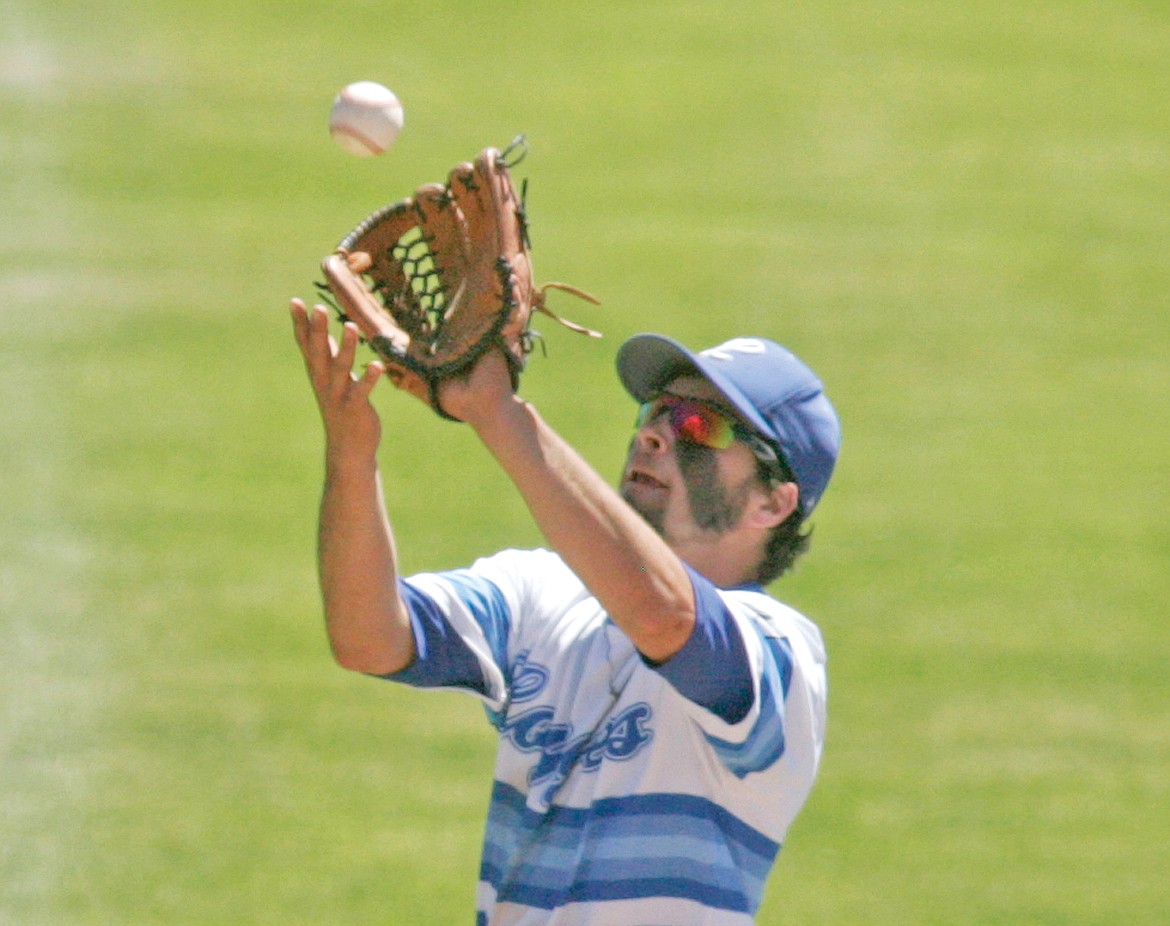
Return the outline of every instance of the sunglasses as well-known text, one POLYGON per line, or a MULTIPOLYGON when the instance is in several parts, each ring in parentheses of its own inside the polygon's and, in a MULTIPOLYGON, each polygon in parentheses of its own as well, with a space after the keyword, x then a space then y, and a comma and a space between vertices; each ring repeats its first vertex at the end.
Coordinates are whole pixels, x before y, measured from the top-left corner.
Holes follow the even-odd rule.
POLYGON ((736 439, 747 445, 770 477, 785 480, 786 468, 776 452, 765 440, 724 410, 703 400, 675 395, 671 393, 663 393, 640 406, 636 422, 637 429, 665 416, 675 439, 701 446, 720 450, 727 449, 736 439))

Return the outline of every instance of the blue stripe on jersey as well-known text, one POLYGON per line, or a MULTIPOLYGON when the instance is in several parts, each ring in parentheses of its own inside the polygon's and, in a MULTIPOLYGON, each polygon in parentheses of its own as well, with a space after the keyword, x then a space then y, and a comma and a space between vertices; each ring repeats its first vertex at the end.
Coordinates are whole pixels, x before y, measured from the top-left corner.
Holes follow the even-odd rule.
MULTIPOLYGON (((417 687, 463 687, 482 694, 487 694, 483 671, 476 657, 467 644, 452 628, 439 606, 430 596, 404 580, 399 586, 409 611, 416 643, 417 659, 403 671, 384 677, 417 687)), ((442 574, 454 587, 459 598, 467 607, 482 631, 497 663, 503 667, 510 616, 506 603, 498 588, 487 580, 473 576, 464 570, 442 574)))
POLYGON ((765 879, 781 846, 720 807, 701 797, 677 794, 650 794, 597 800, 588 808, 554 807, 542 815, 526 807, 524 794, 498 781, 494 787, 480 877, 497 890, 497 900, 550 910, 568 903, 649 897, 671 897, 692 900, 717 909, 752 913, 759 907, 765 879))
POLYGON ((706 738, 727 768, 741 779, 751 773, 765 770, 781 758, 785 747, 784 710, 783 701, 787 694, 793 669, 793 655, 788 640, 763 636, 764 648, 764 668, 761 678, 760 706, 758 720, 744 741, 733 743, 707 734, 706 738))

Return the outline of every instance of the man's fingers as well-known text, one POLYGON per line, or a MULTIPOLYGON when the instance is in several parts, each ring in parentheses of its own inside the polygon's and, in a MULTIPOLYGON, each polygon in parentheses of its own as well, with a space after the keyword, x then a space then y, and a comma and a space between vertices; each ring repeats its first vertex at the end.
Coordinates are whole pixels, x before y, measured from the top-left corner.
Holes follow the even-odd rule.
POLYGON ((302 352, 306 349, 308 334, 308 320, 306 308, 302 300, 293 298, 290 302, 290 315, 293 325, 295 338, 302 352))
POLYGON ((357 347, 360 337, 359 328, 352 322, 346 322, 343 327, 341 344, 336 353, 336 363, 340 372, 347 372, 352 371, 356 356, 357 347))
POLYGON ((382 362, 375 360, 367 364, 363 375, 360 380, 356 383, 355 389, 358 396, 363 399, 368 398, 380 377, 384 374, 385 368, 382 362))
POLYGON ((369 362, 359 378, 353 369, 362 334, 354 322, 345 322, 339 342, 329 331, 331 319, 328 309, 318 304, 310 311, 301 299, 291 299, 290 311, 296 339, 304 357, 312 382, 321 402, 332 405, 337 402, 346 403, 352 398, 367 399, 378 381, 385 372, 385 366, 378 360, 369 362))
POLYGON ((325 306, 319 304, 314 306, 309 316, 310 328, 311 334, 320 336, 328 334, 330 318, 328 310, 325 306))

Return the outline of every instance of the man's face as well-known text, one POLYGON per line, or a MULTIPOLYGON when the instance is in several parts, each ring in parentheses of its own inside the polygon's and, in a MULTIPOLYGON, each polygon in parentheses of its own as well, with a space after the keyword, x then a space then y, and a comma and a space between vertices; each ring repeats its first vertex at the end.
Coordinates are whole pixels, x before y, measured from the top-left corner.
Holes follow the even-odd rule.
MULTIPOLYGON (((646 421, 637 431, 630 446, 620 485, 621 495, 672 547, 725 533, 739 525, 753 491, 764 490, 759 478, 756 458, 745 444, 738 440, 721 450, 699 445, 675 436, 667 415, 663 413, 646 421)), ((682 376, 671 381, 663 391, 675 396, 704 400, 738 418, 720 393, 704 377, 682 376)))

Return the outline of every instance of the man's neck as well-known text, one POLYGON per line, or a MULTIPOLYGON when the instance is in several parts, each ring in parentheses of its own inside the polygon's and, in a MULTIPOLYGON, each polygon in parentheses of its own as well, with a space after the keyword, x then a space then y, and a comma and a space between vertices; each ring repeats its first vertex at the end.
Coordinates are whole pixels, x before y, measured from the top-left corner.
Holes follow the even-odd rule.
POLYGON ((758 540, 739 534, 723 534, 714 542, 683 544, 674 547, 676 553, 686 564, 720 588, 731 588, 758 583, 757 570, 762 554, 758 540))

